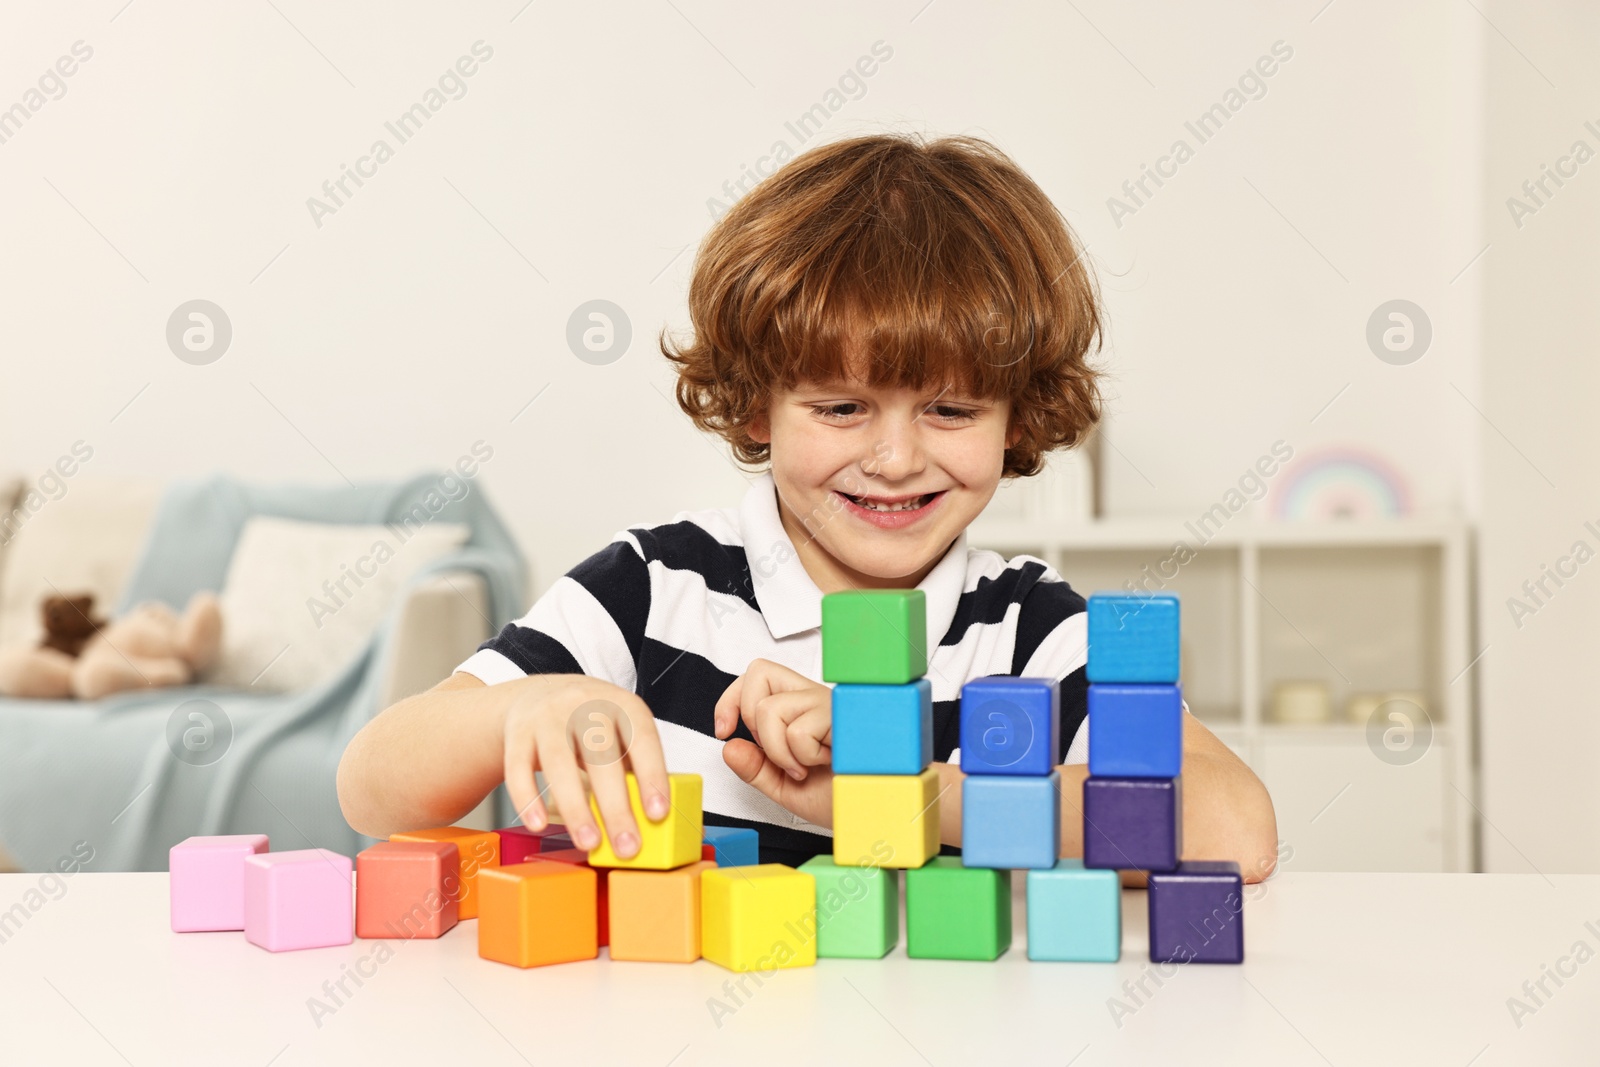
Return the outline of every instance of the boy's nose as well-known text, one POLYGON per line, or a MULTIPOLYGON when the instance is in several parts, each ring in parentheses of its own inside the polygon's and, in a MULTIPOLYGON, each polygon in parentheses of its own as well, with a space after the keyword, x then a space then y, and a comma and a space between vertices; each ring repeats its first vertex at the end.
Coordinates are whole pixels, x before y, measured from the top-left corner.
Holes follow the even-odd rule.
POLYGON ((925 468, 925 459, 914 425, 895 427, 874 439, 870 455, 864 458, 860 464, 863 473, 869 478, 884 483, 900 482, 919 473, 925 468))

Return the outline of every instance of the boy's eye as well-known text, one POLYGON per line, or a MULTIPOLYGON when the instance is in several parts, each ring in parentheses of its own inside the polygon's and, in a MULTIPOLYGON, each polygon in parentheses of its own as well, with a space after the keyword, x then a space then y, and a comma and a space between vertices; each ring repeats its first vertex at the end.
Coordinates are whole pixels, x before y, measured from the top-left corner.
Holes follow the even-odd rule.
POLYGON ((827 418, 842 419, 858 414, 861 406, 853 402, 843 402, 845 403, 811 405, 813 412, 820 417, 827 418))
POLYGON ((977 418, 977 413, 974 409, 956 405, 940 404, 929 408, 930 412, 939 418, 948 421, 965 421, 977 418))

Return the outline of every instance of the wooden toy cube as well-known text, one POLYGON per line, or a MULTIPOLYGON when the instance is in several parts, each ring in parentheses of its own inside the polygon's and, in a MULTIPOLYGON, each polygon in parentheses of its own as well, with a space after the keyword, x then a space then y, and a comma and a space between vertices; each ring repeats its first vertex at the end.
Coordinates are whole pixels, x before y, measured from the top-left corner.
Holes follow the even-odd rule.
POLYGON ((967 775, 1048 775, 1059 762, 1060 748, 1059 686, 1054 680, 998 676, 976 679, 963 685, 960 706, 960 767, 967 775))
POLYGON ((814 965, 817 945, 816 882, 811 875, 777 863, 707 870, 701 874, 701 950, 703 958, 737 972, 756 970, 765 973, 776 969, 814 965))
POLYGON ((1060 795, 1059 772, 1053 771, 1046 777, 995 776, 973 775, 963 779, 962 859, 965 866, 1003 869, 1052 868, 1060 855, 1060 795))
POLYGON ((589 862, 589 852, 579 849, 567 849, 541 853, 536 859, 590 867, 594 870, 598 880, 597 885, 596 904, 598 945, 604 947, 609 945, 609 880, 610 868, 592 868, 589 862))
POLYGON ((709 826, 703 828, 703 842, 713 848, 713 855, 702 858, 714 859, 718 867, 751 866, 759 865, 759 833, 753 829, 737 827, 709 826))
POLYGON ((861 590, 826 594, 822 601, 823 678, 826 682, 894 685, 905 684, 927 673, 926 601, 922 590, 861 590))
POLYGON ((906 873, 907 921, 907 955, 914 958, 978 960, 995 960, 1008 949, 1012 938, 1010 871, 965 867, 959 858, 942 856, 906 873))
POLYGON ((1180 639, 1180 611, 1178 597, 1166 594, 1146 595, 1096 593, 1087 602, 1088 652, 1087 679, 1090 683, 1109 682, 1136 683, 1176 683, 1179 677, 1180 639))
POLYGON ((481 870, 500 866, 499 849, 500 836, 496 831, 482 831, 456 826, 447 826, 392 834, 388 840, 399 842, 434 842, 447 841, 456 845, 458 850, 461 891, 458 903, 458 916, 460 920, 476 919, 479 913, 477 894, 477 875, 481 870))
POLYGON ((878 866, 896 868, 920 867, 939 852, 939 807, 940 783, 937 771, 931 767, 918 775, 836 775, 833 780, 834 861, 844 866, 871 862, 878 866))
POLYGON ((482 868, 479 873, 480 916, 478 930, 478 949, 480 957, 524 968, 596 958, 598 951, 596 916, 597 872, 583 865, 538 859, 514 865, 482 868))
POLYGON ((523 862, 543 852, 573 848, 573 843, 564 826, 555 824, 538 831, 531 830, 521 824, 495 830, 499 838, 499 865, 508 865, 523 862))
POLYGON ((1183 703, 1179 686, 1167 684, 1136 684, 1098 683, 1088 685, 1089 773, 1095 776, 1173 778, 1181 773, 1183 725, 1183 703))
POLYGON ((1027 956, 1034 961, 1116 962, 1121 956, 1121 883, 1116 870, 1086 869, 1080 859, 1064 857, 1052 868, 1027 872, 1027 956))
POLYGON ((1150 957, 1153 962, 1186 962, 1242 963, 1244 958, 1242 881, 1237 863, 1230 861, 1187 861, 1168 872, 1152 872, 1148 879, 1148 901, 1150 957))
POLYGON ((639 829, 640 849, 635 856, 624 860, 615 855, 597 803, 590 797, 591 808, 601 830, 601 843, 589 852, 589 863, 595 867, 665 870, 697 862, 703 838, 702 778, 695 774, 669 774, 669 812, 659 823, 649 820, 644 813, 637 778, 630 772, 625 777, 631 811, 639 829))
POLYGON ((320 848, 255 854, 244 860, 244 934, 248 941, 273 952, 351 944, 353 940, 353 907, 352 862, 348 857, 320 848))
POLYGON ((1084 863, 1087 868, 1169 870, 1177 867, 1182 849, 1181 778, 1101 778, 1090 775, 1083 787, 1084 863))
POLYGON ((702 861, 672 870, 615 870, 610 873, 610 959, 621 960, 689 963, 701 957, 701 873, 717 869, 717 863, 702 861))
POLYGON ((899 924, 899 888, 897 871, 891 869, 837 865, 829 856, 815 856, 799 869, 815 878, 817 911, 817 957, 822 958, 852 958, 875 959, 883 957, 898 944, 899 924))
POLYGON ((919 774, 932 762, 933 742, 932 690, 928 679, 922 678, 903 685, 839 684, 832 690, 831 765, 836 774, 868 775, 879 774, 919 774))
POLYGON ((356 856, 356 936, 362 938, 437 938, 454 927, 459 920, 459 901, 462 891, 458 848, 452 841, 416 842, 381 841, 356 856))
POLYGON ((169 849, 170 926, 176 932, 217 931, 238 931, 244 929, 244 862, 247 857, 269 851, 269 839, 263 834, 190 837, 169 849))

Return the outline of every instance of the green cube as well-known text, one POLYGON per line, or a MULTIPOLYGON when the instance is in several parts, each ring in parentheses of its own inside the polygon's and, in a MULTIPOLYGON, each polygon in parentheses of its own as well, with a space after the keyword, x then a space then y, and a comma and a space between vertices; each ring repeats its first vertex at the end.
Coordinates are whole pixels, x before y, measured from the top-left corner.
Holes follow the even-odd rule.
POLYGON ((913 958, 974 960, 993 961, 1006 951, 1012 939, 1010 870, 965 867, 959 857, 939 856, 922 867, 906 871, 907 918, 907 955, 913 958))
POLYGON ((798 868, 816 878, 817 922, 817 957, 878 959, 884 956, 898 943, 899 921, 899 885, 896 871, 877 867, 838 866, 829 855, 818 855, 798 868))
POLYGON ((922 677, 927 671, 925 594, 919 589, 850 591, 824 595, 822 606, 823 680, 834 683, 902 685, 922 677))

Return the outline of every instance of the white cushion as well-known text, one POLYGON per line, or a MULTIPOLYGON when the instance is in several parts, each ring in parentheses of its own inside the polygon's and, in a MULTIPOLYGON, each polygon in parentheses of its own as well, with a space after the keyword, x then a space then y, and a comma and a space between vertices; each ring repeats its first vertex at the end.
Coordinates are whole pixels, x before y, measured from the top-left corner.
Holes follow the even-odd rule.
POLYGON ((259 516, 247 520, 232 557, 222 595, 223 637, 221 656, 202 680, 208 683, 284 692, 301 691, 328 680, 364 649, 376 628, 395 603, 402 585, 422 566, 463 546, 470 533, 467 525, 438 523, 403 530, 381 525, 337 525, 259 516))

